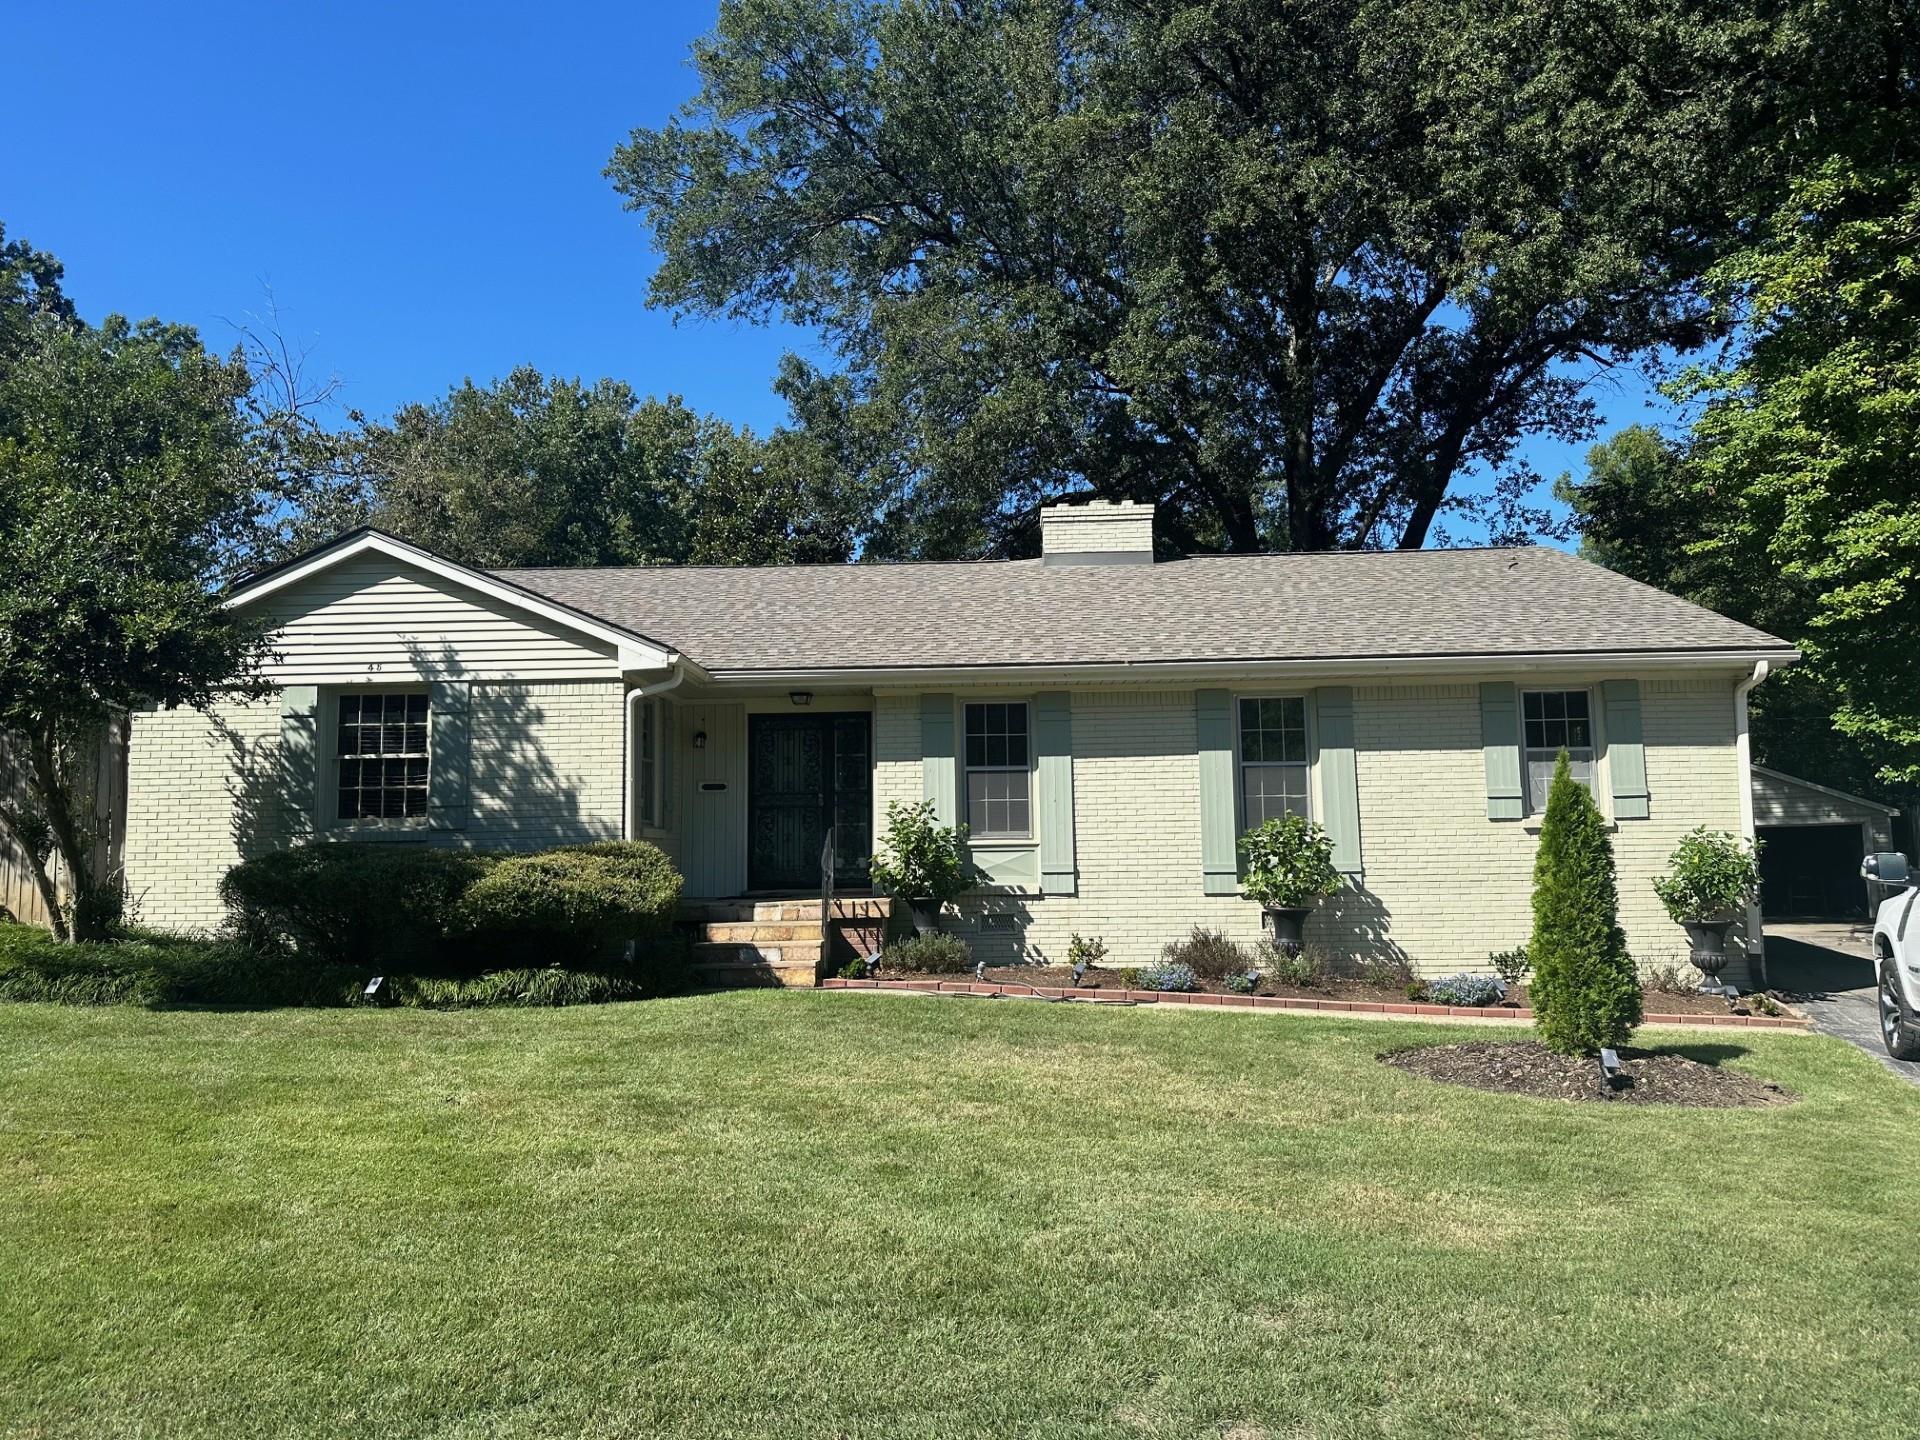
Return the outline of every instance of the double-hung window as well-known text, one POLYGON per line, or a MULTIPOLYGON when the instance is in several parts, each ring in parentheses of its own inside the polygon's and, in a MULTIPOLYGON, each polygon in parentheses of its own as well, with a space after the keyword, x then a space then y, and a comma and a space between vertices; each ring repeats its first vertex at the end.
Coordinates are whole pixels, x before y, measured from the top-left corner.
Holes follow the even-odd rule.
POLYGON ((429 740, 429 699, 425 693, 387 692, 345 692, 338 697, 334 754, 337 783, 337 817, 343 821, 424 819, 428 812, 429 740))
POLYGON ((1239 749, 1240 793, 1243 827, 1250 828, 1287 813, 1310 816, 1307 720, 1304 697, 1247 698, 1239 700, 1239 749))
POLYGON ((1592 789, 1595 756, 1595 744, 1590 692, 1583 690, 1530 690, 1522 693, 1525 760, 1528 780, 1529 809, 1536 815, 1544 812, 1558 755, 1563 748, 1568 753, 1572 778, 1592 789))
POLYGON ((967 821, 972 839, 1023 839, 1031 837, 1031 751, 1027 704, 1020 702, 968 703, 964 708, 965 774, 967 821))

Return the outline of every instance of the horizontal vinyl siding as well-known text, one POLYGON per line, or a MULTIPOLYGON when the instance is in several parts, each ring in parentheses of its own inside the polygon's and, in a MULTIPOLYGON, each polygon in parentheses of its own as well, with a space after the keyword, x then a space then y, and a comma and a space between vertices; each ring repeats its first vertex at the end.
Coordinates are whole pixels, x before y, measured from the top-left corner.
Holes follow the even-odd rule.
POLYGON ((365 683, 401 677, 535 680, 618 676, 613 647, 598 644, 553 623, 384 556, 371 553, 332 567, 260 602, 258 611, 274 629, 276 657, 265 667, 268 677, 282 684, 323 683, 357 677, 365 683))

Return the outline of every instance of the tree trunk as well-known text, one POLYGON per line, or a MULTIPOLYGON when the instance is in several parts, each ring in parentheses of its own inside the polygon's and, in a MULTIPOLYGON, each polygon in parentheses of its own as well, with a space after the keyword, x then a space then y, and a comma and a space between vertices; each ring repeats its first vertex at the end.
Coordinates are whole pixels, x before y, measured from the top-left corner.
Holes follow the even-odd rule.
MULTIPOLYGON (((29 739, 30 787, 47 820, 56 851, 66 871, 72 897, 72 926, 61 924, 56 895, 50 897, 56 938, 81 943, 106 939, 106 929, 95 892, 97 885, 91 870, 89 847, 74 816, 74 807, 58 763, 57 740, 52 721, 29 739)), ((48 878, 43 894, 52 886, 48 878)))
POLYGON ((62 943, 69 943, 71 936, 61 906, 57 885, 42 853, 35 849, 23 846, 27 853, 35 885, 49 918, 50 929, 55 939, 62 943))

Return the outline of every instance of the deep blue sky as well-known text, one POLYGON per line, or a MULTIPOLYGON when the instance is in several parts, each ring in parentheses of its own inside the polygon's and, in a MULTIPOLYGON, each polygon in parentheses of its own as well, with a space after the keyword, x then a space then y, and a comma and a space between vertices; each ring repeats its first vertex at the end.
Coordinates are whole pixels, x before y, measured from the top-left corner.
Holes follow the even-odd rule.
MULTIPOLYGON (((654 256, 600 170, 631 127, 661 123, 693 90, 688 44, 713 24, 716 0, 542 5, 76 5, 10 30, 16 50, 6 78, 15 141, 0 152, 0 221, 67 263, 69 292, 92 320, 112 311, 191 322, 222 347, 235 338, 228 322, 262 312, 270 285, 287 335, 309 347, 311 369, 341 378, 343 402, 379 417, 406 400, 433 398, 468 375, 485 381, 527 361, 552 374, 623 377, 642 393, 679 393, 693 406, 765 430, 784 415, 768 385, 782 350, 810 346, 803 331, 672 320, 642 303, 654 256)), ((1611 428, 1649 417, 1643 384, 1632 377, 1599 390, 1611 428)), ((1579 464, 1584 446, 1532 445, 1527 454, 1547 477, 1579 464)))

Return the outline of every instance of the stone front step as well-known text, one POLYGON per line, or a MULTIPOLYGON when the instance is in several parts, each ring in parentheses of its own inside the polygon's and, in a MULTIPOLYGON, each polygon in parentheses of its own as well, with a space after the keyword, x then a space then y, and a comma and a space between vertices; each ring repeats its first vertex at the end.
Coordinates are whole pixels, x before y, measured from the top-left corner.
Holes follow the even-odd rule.
MULTIPOLYGON (((691 902, 680 907, 682 921, 696 924, 781 923, 811 923, 818 927, 821 906, 819 899, 796 898, 768 900, 747 899, 691 902)), ((891 902, 887 897, 835 897, 829 918, 836 921, 885 921, 891 913, 891 902)))
POLYGON ((864 955, 879 950, 892 904, 882 897, 848 896, 834 899, 825 934, 821 922, 821 906, 818 898, 747 899, 695 902, 682 906, 680 923, 692 944, 692 962, 698 975, 712 985, 746 985, 815 986, 829 956, 864 955))
POLYGON ((821 927, 817 918, 811 921, 779 922, 750 921, 737 923, 725 922, 709 922, 695 926, 696 936, 700 941, 727 944, 789 945, 798 943, 819 946, 821 939, 821 927))
POLYGON ((711 983, 723 985, 769 985, 794 988, 811 988, 817 984, 823 947, 817 938, 810 943, 765 944, 700 941, 693 944, 691 961, 695 974, 711 983))

